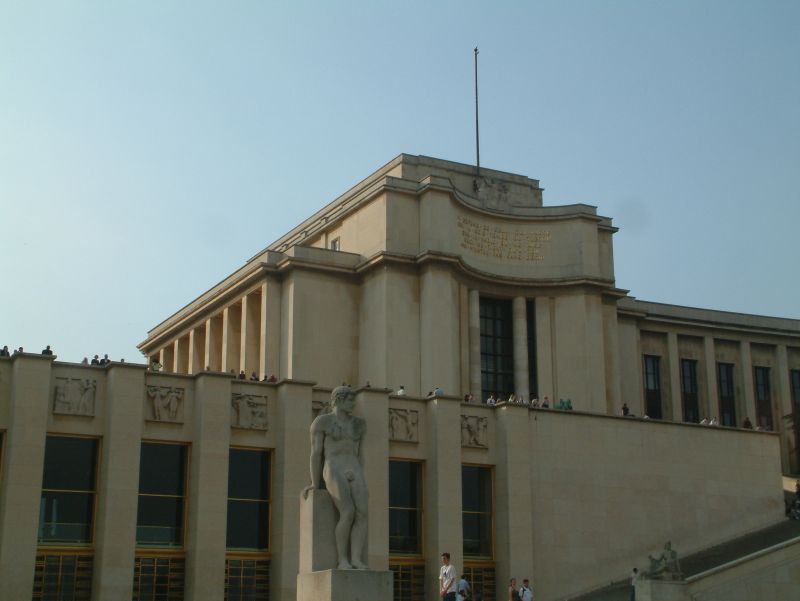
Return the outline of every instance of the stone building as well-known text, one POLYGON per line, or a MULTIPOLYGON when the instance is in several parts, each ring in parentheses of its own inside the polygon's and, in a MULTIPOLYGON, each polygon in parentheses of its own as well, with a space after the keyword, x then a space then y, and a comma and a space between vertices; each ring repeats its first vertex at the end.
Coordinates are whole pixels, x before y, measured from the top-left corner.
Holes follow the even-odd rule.
MULTIPOLYGON (((538 180, 500 172, 424 157, 400 155, 266 248, 225 279, 151 330, 139 349, 160 371, 133 364, 82 366, 28 354, 0 360, 0 599, 47 598, 54 585, 80 599, 294 599, 298 560, 299 491, 308 483, 309 423, 326 405, 331 389, 345 381, 358 388, 358 411, 369 423, 364 459, 370 491, 369 566, 395 571, 395 600, 435 598, 440 552, 449 550, 457 567, 488 600, 504 598, 508 577, 531 577, 539 600, 561 599, 620 579, 670 538, 683 552, 694 552, 776 523, 784 516, 781 474, 799 470, 791 414, 800 404, 800 321, 674 306, 637 300, 615 285, 612 221, 588 205, 544 206, 538 180), (721 428, 697 424, 715 417, 721 428), (742 429, 746 417, 758 428, 742 429), (631 416, 619 416, 624 402, 631 416)), ((786 569, 800 567, 800 539, 755 571, 758 582, 781 582, 786 569)), ((741 567, 731 567, 724 581, 741 579, 741 567)), ((701 579, 710 591, 728 586, 701 579)))

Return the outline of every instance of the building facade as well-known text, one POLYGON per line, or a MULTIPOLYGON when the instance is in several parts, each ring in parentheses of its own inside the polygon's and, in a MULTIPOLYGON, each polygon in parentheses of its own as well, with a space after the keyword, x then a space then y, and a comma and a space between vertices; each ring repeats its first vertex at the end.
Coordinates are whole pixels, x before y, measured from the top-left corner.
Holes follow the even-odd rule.
POLYGON ((80 366, 30 354, 0 360, 0 599, 46 599, 55 586, 72 599, 294 599, 298 563, 299 493, 308 482, 309 426, 342 381, 357 387, 358 411, 369 424, 363 458, 370 492, 369 566, 394 571, 396 600, 433 598, 440 553, 446 551, 485 599, 503 598, 507 577, 532 578, 539 599, 560 599, 620 578, 668 539, 688 553, 774 523, 783 517, 781 473, 798 470, 791 416, 800 404, 800 321, 641 302, 614 284, 613 223, 589 205, 544 206, 539 181, 510 174, 423 157, 400 155, 245 263, 242 268, 151 330, 140 347, 149 365, 80 366), (725 428, 698 425, 713 417, 725 428), (746 417, 758 429, 742 429, 746 417))

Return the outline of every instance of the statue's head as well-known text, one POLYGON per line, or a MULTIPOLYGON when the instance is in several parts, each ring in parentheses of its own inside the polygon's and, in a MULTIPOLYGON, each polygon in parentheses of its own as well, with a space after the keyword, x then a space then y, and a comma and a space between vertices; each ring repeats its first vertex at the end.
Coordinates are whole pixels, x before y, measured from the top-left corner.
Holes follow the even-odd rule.
POLYGON ((352 411, 355 398, 355 394, 351 387, 347 385, 342 385, 333 389, 331 396, 331 405, 333 408, 340 407, 348 413, 352 411))

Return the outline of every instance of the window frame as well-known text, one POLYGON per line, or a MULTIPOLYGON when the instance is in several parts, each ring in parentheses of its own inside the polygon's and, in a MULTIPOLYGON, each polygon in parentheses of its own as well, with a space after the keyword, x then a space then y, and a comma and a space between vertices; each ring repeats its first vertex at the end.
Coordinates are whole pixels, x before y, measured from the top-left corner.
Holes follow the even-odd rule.
MULTIPOLYGON (((81 439, 94 440, 96 444, 95 449, 94 465, 93 490, 89 491, 66 489, 46 489, 44 485, 45 457, 42 464, 42 482, 39 497, 40 503, 44 492, 60 492, 92 494, 92 513, 89 540, 85 542, 49 542, 39 540, 38 533, 36 546, 37 550, 42 550, 49 554, 82 554, 94 549, 96 538, 97 515, 99 494, 98 492, 99 474, 102 464, 102 438, 98 436, 47 431, 45 437, 45 455, 46 457, 46 441, 48 437, 81 439)), ((7 437, 6 431, 1 444, 5 445, 7 437)), ((0 460, 2 460, 4 448, 0 448, 0 460)), ((0 471, 3 466, 0 462, 0 471)))
POLYGON ((736 427, 738 418, 737 414, 736 399, 735 363, 717 361, 716 365, 717 379, 717 406, 719 413, 719 423, 724 426, 736 427), (723 410, 723 403, 727 404, 730 403, 730 409, 732 413, 732 423, 726 423, 725 414, 723 410), (729 371, 724 379, 730 390, 730 395, 723 395, 723 370, 729 371))
POLYGON ((462 553, 464 562, 478 563, 476 562, 494 563, 496 555, 496 518, 495 514, 496 504, 496 497, 495 466, 484 464, 466 462, 462 462, 461 466, 462 504, 461 510, 462 524, 462 553), (490 556, 474 555, 467 555, 464 551, 464 539, 463 534, 464 526, 464 522, 463 518, 464 514, 477 515, 486 515, 487 512, 465 511, 463 504, 463 468, 465 467, 485 469, 489 475, 489 483, 491 488, 489 497, 491 501, 491 507, 489 513, 490 534, 491 538, 490 545, 490 556))
POLYGON ((512 393, 518 393, 514 390, 513 325, 513 314, 512 299, 479 295, 479 323, 481 387, 482 402, 494 393, 498 395, 497 401, 505 400, 512 393), (496 323, 507 323, 510 334, 507 336, 494 334, 496 323), (488 334, 488 328, 483 326, 487 320, 493 321, 492 335, 488 334), (506 386, 510 389, 501 388, 497 381, 501 378, 507 380, 506 386), (509 352, 502 352, 503 341, 508 341, 509 352), (492 343, 492 352, 484 351, 489 339, 492 343), (495 314, 500 306, 506 314, 500 317, 495 314), (494 367, 490 370, 488 366, 489 358, 493 359, 494 367), (493 388, 489 386, 489 377, 493 377, 495 384, 493 388), (496 351, 499 340, 501 351, 496 351), (491 315, 486 315, 491 307, 491 315))
POLYGON ((680 386, 682 406, 682 417, 684 422, 693 423, 700 423, 699 392, 697 373, 698 360, 690 358, 679 359, 681 385, 680 386), (695 420, 688 419, 687 404, 693 404, 696 416, 695 420), (687 383, 692 385, 688 388, 693 388, 693 390, 687 390, 687 383), (689 367, 688 373, 684 370, 689 367))
MULTIPOLYGON (((661 363, 662 357, 658 355, 647 354, 643 354, 643 380, 644 402, 645 414, 652 419, 663 419, 664 414, 663 397, 663 389, 661 379, 661 363), (650 372, 648 368, 651 363, 655 367, 654 380, 657 388, 649 388, 650 372), (652 403, 657 403, 658 415, 652 415, 651 406, 650 393, 658 398, 652 403)), ((653 404, 652 407, 657 406, 653 404)))
POLYGON ((226 559, 271 559, 272 555, 273 515, 273 481, 275 457, 274 449, 270 448, 241 445, 230 445, 228 461, 228 475, 230 479, 230 451, 236 450, 268 453, 269 477, 267 482, 268 492, 268 497, 266 501, 258 501, 251 499, 230 498, 226 489, 226 559), (227 546, 227 511, 231 500, 267 504, 267 549, 252 549, 227 546))
MULTIPOLYGON (((389 456, 389 462, 401 462, 417 464, 419 468, 418 476, 419 480, 419 505, 417 509, 419 524, 419 553, 393 553, 391 549, 391 532, 389 532, 389 544, 388 555, 391 563, 397 563, 401 560, 413 560, 412 562, 425 559, 425 544, 426 540, 425 523, 425 460, 389 456)), ((409 510, 412 508, 402 507, 395 507, 391 505, 391 500, 389 497, 389 520, 391 520, 391 513, 392 509, 403 510, 409 510)), ((391 488, 389 488, 389 496, 391 496, 391 488)), ((387 469, 390 469, 389 463, 387 469)), ((391 481, 388 486, 391 487, 391 481)))
POLYGON ((146 439, 140 441, 140 479, 137 491, 137 514, 135 544, 135 556, 148 557, 159 555, 176 555, 183 556, 186 550, 187 529, 189 509, 189 475, 191 467, 191 443, 183 441, 146 439), (141 449, 144 444, 168 445, 184 447, 185 451, 183 475, 183 496, 167 495, 139 492, 141 488, 141 449), (138 530, 139 526, 138 517, 138 504, 140 496, 179 498, 183 498, 183 507, 181 529, 181 540, 179 545, 171 545, 143 544, 138 541, 138 530))

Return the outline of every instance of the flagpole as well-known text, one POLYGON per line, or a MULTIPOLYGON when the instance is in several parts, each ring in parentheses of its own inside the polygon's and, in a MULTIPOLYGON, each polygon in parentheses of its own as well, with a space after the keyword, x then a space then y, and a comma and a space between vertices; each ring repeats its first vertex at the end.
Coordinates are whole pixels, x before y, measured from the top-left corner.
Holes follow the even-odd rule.
POLYGON ((480 160, 479 137, 478 104, 478 57, 479 51, 476 46, 474 49, 474 70, 475 92, 475 118, 476 140, 476 150, 477 172, 477 177, 480 178, 480 160))

